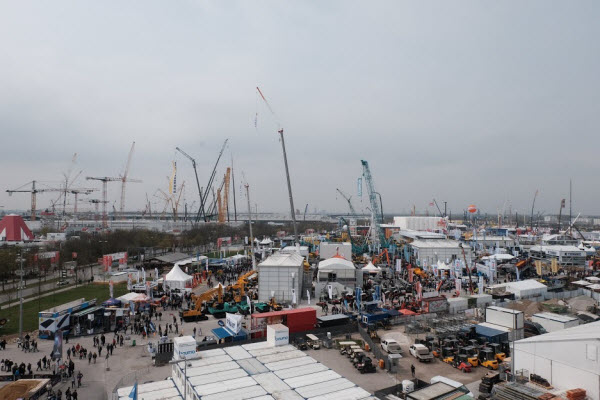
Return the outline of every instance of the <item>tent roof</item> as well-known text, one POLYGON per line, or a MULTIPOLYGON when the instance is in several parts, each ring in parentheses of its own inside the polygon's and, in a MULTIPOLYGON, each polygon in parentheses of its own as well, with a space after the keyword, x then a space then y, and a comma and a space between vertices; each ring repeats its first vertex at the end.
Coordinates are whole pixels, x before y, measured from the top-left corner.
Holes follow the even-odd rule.
POLYGON ((178 261, 184 260, 190 257, 189 255, 183 253, 175 252, 173 253, 169 253, 161 256, 155 257, 153 259, 166 263, 173 263, 173 264, 178 261))
POLYGON ((600 288, 600 284, 593 284, 591 285, 586 287, 586 289, 595 290, 599 290, 600 288))
POLYGON ((588 286, 593 284, 592 283, 588 281, 583 280, 579 280, 579 281, 572 282, 572 284, 584 286, 588 286))
POLYGON ((6 241, 11 242, 17 241, 18 242, 26 240, 34 240, 34 235, 30 230, 25 223, 22 217, 17 215, 5 215, 0 222, 0 238, 5 238, 6 241))
POLYGON ((369 262, 366 266, 361 269, 364 271, 373 271, 375 272, 380 270, 371 263, 373 262, 369 262))
POLYGON ((600 340, 600 322, 595 322, 564 329, 558 330, 541 335, 519 340, 515 342, 516 344, 523 343, 537 343, 561 341, 562 342, 578 340, 600 340))
POLYGON ((167 273, 165 277, 165 281, 187 281, 192 280, 192 276, 189 275, 183 272, 177 264, 176 263, 169 273, 167 273))
POLYGON ((293 253, 276 253, 270 256, 264 261, 259 264, 260 267, 272 267, 287 266, 285 267, 294 266, 302 266, 304 261, 304 257, 295 252, 293 253))
POLYGON ((585 277, 584 279, 589 281, 592 282, 596 282, 600 281, 600 278, 595 276, 588 276, 590 277, 585 277))
POLYGON ((318 269, 348 269, 355 270, 356 268, 352 262, 347 260, 342 257, 335 257, 334 257, 321 261, 318 266, 318 269))

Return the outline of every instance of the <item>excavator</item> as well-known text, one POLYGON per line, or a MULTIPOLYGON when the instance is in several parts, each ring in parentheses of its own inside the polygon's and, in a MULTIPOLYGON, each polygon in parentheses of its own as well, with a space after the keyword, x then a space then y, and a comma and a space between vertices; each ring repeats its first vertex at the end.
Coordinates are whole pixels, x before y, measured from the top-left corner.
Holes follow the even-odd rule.
POLYGON ((222 303, 223 295, 223 288, 220 283, 218 286, 200 295, 192 295, 192 300, 194 304, 194 308, 185 311, 181 311, 180 315, 186 322, 207 320, 208 318, 203 311, 203 307, 204 303, 208 303, 213 301, 216 297, 218 303, 222 303))

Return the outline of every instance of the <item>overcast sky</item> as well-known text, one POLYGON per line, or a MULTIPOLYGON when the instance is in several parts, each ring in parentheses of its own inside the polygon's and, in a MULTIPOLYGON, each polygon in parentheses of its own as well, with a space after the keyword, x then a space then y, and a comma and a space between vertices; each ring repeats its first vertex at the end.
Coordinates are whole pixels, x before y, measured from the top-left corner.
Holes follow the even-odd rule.
MULTIPOLYGON (((204 187, 225 137, 231 141, 217 172, 219 182, 233 154, 239 209, 247 210, 241 192, 242 170, 250 186, 252 202, 261 210, 285 211, 289 209, 281 149, 276 131, 279 124, 284 128, 296 208, 347 210, 336 187, 352 195, 357 209, 367 207, 366 187, 360 203, 356 181, 362 172, 360 159, 368 160, 386 212, 408 212, 413 205, 422 213, 434 197, 458 215, 471 203, 491 214, 504 207, 529 213, 536 188, 540 190, 535 209, 557 214, 561 198, 568 197, 569 179, 573 177, 573 211, 600 215, 599 151, 600 147, 600 3, 596 1, 266 1, 73 1, 2 1, 0 7, 0 130, 3 140, 0 174, 3 194, 0 203, 8 209, 30 207, 30 195, 3 193, 35 179, 55 187, 76 152, 79 156, 73 175, 84 169, 75 186, 100 188, 97 182, 85 182, 85 176, 118 176, 123 170, 132 141, 137 143, 129 176, 144 181, 128 185, 126 209, 143 209, 147 192, 156 210, 163 201, 153 195, 158 187, 166 190, 173 159, 179 166, 178 185, 185 181, 188 205, 198 198, 190 162, 174 150, 176 145, 197 158, 201 183, 204 187), (260 86, 276 114, 276 119, 258 98, 255 87, 260 86)), ((109 199, 118 203, 120 184, 109 184, 109 199)), ((38 208, 47 207, 55 194, 39 194, 38 208)))

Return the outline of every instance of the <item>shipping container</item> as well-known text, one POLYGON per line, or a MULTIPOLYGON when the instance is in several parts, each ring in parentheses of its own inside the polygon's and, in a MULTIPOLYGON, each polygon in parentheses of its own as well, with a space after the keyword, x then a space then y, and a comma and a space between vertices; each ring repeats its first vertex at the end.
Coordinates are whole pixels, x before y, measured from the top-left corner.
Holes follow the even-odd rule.
POLYGON ((551 332, 555 331, 569 328, 574 327, 579 325, 579 319, 575 317, 551 313, 538 313, 533 315, 531 321, 540 324, 547 332, 551 332))
POLYGON ((486 322, 506 327, 512 329, 524 329, 524 313, 520 311, 501 307, 492 306, 486 308, 486 312, 485 316, 486 322))
POLYGON ((252 333, 253 337, 262 337, 266 336, 266 326, 268 325, 280 323, 287 326, 290 333, 303 332, 314 329, 317 322, 316 310, 311 307, 302 308, 262 313, 251 314, 251 324, 252 330, 261 330, 260 332, 252 333))

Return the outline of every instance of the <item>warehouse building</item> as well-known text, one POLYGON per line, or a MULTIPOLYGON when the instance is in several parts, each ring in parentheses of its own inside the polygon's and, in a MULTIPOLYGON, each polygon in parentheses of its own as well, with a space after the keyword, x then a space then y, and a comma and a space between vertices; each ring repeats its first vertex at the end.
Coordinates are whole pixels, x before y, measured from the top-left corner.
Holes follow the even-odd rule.
MULTIPOLYGON (((431 240, 415 240, 406 247, 409 249, 409 256, 414 256, 415 259, 420 262, 420 265, 432 265, 440 261, 451 261, 458 258, 462 260, 462 251, 459 241, 447 239, 433 239, 431 240)), ((471 263, 471 250, 468 246, 464 246, 464 249, 468 262, 471 263)))
POLYGON ((257 266, 259 291, 258 296, 260 302, 267 302, 274 296, 276 301, 282 303, 298 303, 300 300, 302 283, 304 258, 299 254, 294 252, 289 254, 281 253, 275 253, 257 266))
POLYGON ((526 370, 531 374, 536 374, 547 380, 551 385, 560 390, 566 390, 576 388, 584 388, 587 392, 587 396, 592 399, 600 399, 600 322, 592 323, 528 338, 514 342, 514 359, 516 372, 526 370))

